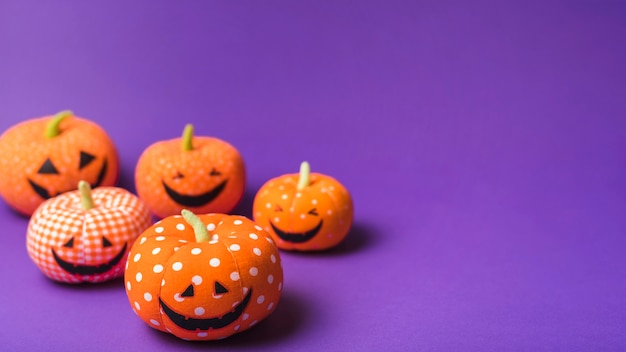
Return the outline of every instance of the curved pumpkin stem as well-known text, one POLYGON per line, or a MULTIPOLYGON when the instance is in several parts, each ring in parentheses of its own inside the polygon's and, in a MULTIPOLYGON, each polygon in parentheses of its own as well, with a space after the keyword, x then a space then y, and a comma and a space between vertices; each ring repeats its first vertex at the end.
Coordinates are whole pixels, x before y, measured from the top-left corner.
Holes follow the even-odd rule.
POLYGON ((184 129, 182 137, 182 147, 183 151, 189 151, 193 150, 192 137, 193 139, 193 125, 191 124, 187 124, 184 129))
POLYGON ((308 162, 304 161, 303 161, 300 166, 299 180, 298 183, 297 188, 298 190, 302 190, 308 186, 309 186, 310 182, 310 166, 308 162))
POLYGON ((47 124, 45 131, 45 136, 48 140, 57 136, 61 133, 60 124, 66 118, 74 115, 72 111, 66 110, 60 112, 53 116, 52 120, 47 124))
POLYGON ((186 209, 181 210, 181 214, 187 223, 188 223, 192 226, 194 230, 195 236, 197 242, 208 242, 210 238, 209 233, 204 223, 200 219, 199 217, 192 212, 186 209))
POLYGON ((93 208, 94 208, 93 198, 92 197, 90 184, 83 180, 82 180, 78 182, 78 187, 80 194, 82 210, 89 210, 93 208))

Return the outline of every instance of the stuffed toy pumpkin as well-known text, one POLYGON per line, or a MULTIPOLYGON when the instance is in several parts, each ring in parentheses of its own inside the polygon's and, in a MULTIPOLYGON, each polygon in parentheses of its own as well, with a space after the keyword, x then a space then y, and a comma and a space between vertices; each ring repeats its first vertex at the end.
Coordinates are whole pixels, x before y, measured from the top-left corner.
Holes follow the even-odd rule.
POLYGON ((239 202, 245 189, 245 171, 243 159, 237 150, 226 142, 217 138, 202 136, 193 136, 193 126, 189 124, 185 128, 182 137, 154 143, 143 152, 138 161, 135 173, 135 178, 137 193, 146 203, 154 214, 160 218, 180 213, 185 208, 197 213, 229 213, 239 202))
POLYGON ((283 283, 283 272, 278 251, 269 235, 260 227, 246 217, 221 214, 196 215, 186 209, 180 214, 162 219, 144 232, 132 247, 125 273, 126 292, 133 311, 150 327, 187 340, 216 340, 249 329, 274 311, 281 295, 283 283))
POLYGON ((11 127, 0 136, 0 194, 11 207, 26 215, 31 215, 42 202, 64 192, 75 190, 80 180, 86 180, 92 187, 105 186, 114 186, 118 176, 118 158, 115 146, 104 130, 94 122, 74 116, 71 111, 64 111, 55 115, 28 120, 11 127))
POLYGON ((73 283, 87 282, 98 283, 122 276, 128 252, 137 237, 152 224, 151 215, 141 200, 124 189, 115 187, 100 187, 92 190, 87 182, 81 181, 78 186, 79 190, 64 193, 48 200, 40 205, 30 219, 27 232, 27 250, 30 257, 40 270, 49 278, 60 282, 73 283))
POLYGON ((353 203, 350 195, 346 188, 332 177, 323 174, 310 172, 310 165, 306 162, 302 162, 299 174, 288 174, 270 180, 263 185, 256 194, 253 204, 253 212, 254 220, 266 230, 273 238, 280 249, 305 251, 322 250, 336 246, 345 238, 351 226, 353 217, 353 203))

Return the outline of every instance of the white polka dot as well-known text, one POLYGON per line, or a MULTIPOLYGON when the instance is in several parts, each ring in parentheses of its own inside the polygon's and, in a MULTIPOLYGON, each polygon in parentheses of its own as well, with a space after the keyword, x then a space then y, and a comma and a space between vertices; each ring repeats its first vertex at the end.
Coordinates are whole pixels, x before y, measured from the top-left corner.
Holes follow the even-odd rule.
POLYGON ((312 199, 311 203, 314 205, 318 203, 319 202, 315 199, 312 199))
POLYGON ((274 254, 273 253, 270 257, 270 259, 272 263, 276 263, 276 258, 274 254))
POLYGON ((264 295, 260 295, 257 299, 256 302, 259 304, 263 303, 265 299, 264 295))
POLYGON ((148 302, 150 302, 152 299, 152 295, 150 293, 146 292, 144 295, 144 299, 148 302))
POLYGON ((255 225, 254 227, 256 230, 261 231, 262 229, 263 228, 258 225, 255 225))
POLYGON ((282 289, 282 282, 278 284, 278 290, 281 291, 282 289))
POLYGON ((181 248, 179 247, 174 247, 174 250, 175 252, 179 250, 181 248))
POLYGON ((238 251, 240 250, 240 246, 237 244, 231 244, 233 245, 229 245, 231 246, 229 247, 231 251, 238 251))
POLYGON ((176 225, 176 229, 180 231, 186 230, 185 229, 185 225, 181 223, 180 223, 176 225))
POLYGON ((216 240, 212 240, 208 242, 210 243, 208 244, 215 244, 219 242, 216 240))
POLYGON ((164 267, 160 264, 157 264, 153 266, 153 272, 156 273, 161 273, 163 271, 164 267))
POLYGON ((243 320, 247 320, 249 318, 249 314, 245 313, 244 313, 242 317, 243 320))
POLYGON ((194 248, 191 250, 191 254, 196 255, 200 254, 203 251, 199 248, 194 248))
POLYGON ((234 325, 234 330, 237 331, 240 329, 240 325, 236 325, 235 327, 234 325))
POLYGON ((162 279, 161 284, 161 286, 164 286, 166 282, 165 283, 165 279, 162 279))
POLYGON ((262 256, 260 255, 262 254, 260 249, 258 248, 254 248, 253 251, 254 254, 258 256, 262 256))
POLYGON ((243 224, 243 221, 239 219, 235 219, 237 220, 234 220, 233 224, 235 225, 239 225, 243 224))
POLYGON ((328 215, 332 215, 332 211, 330 208, 327 212, 328 215))
POLYGON ((239 273, 237 272, 232 272, 230 275, 231 280, 236 281, 240 279, 239 273))
POLYGON ((137 282, 141 282, 142 278, 142 274, 143 273, 139 272, 136 275, 136 280, 137 282))
POLYGON ((274 279, 273 275, 269 275, 267 278, 268 283, 271 284, 273 283, 274 279))
POLYGON ((220 264, 220 260, 217 258, 211 258, 209 262, 210 266, 214 267, 218 267, 220 264))
POLYGON ((153 230, 157 233, 162 233, 164 230, 164 228, 160 226, 158 227, 157 227, 153 230))
POLYGON ((258 274, 258 269, 255 267, 251 267, 249 271, 250 275, 255 276, 258 274))
POLYGON ((269 310, 267 311, 272 310, 273 306, 274 308, 274 303, 272 302, 268 305, 267 310, 269 310))
POLYGON ((180 262, 176 262, 172 264, 172 269, 175 271, 179 271, 183 268, 183 264, 180 262))
POLYGON ((267 202, 269 203, 266 203, 265 207, 266 205, 266 208, 270 209, 271 207, 271 203, 267 202))
POLYGON ((297 192, 295 196, 298 198, 300 198, 302 196, 301 192, 297 192))
POLYGON ((184 297, 181 297, 179 293, 177 293, 174 295, 174 299, 178 302, 182 302, 184 301, 184 297))
POLYGON ((208 336, 208 333, 206 332, 198 332, 197 335, 199 337, 204 337, 208 336))
POLYGON ((205 309, 201 307, 196 307, 194 310, 194 314, 199 316, 204 314, 205 313, 205 309))
POLYGON ((134 304, 134 305, 136 309, 136 310, 140 310, 141 309, 139 303, 135 301, 134 304))
POLYGON ((157 320, 153 319, 150 319, 150 323, 156 326, 160 326, 160 324, 157 320))
POLYGON ((211 237, 211 241, 215 241, 219 240, 219 235, 217 234, 213 234, 211 237))
POLYGON ((203 280, 201 276, 200 276, 197 275, 193 276, 191 280, 195 285, 199 285, 201 284, 203 280))
POLYGON ((146 237, 142 237, 139 243, 142 244, 146 242, 147 238, 146 237))
POLYGON ((250 233, 249 236, 251 239, 256 240, 258 239, 258 235, 254 233, 250 233))
POLYGON ((288 199, 288 195, 286 194, 284 194, 280 197, 285 200, 288 199))
POLYGON ((129 281, 127 281, 126 287, 127 285, 127 290, 130 291, 131 289, 131 282, 129 281))
POLYGON ((212 231, 215 230, 216 227, 214 223, 208 223, 206 227, 208 231, 212 231))
POLYGON ((249 326, 250 327, 251 327, 257 324, 258 322, 258 320, 254 320, 256 321, 251 322, 249 326))
POLYGON ((247 287, 243 287, 242 291, 244 295, 247 294, 248 290, 248 288, 247 287))
POLYGON ((280 219, 277 217, 275 217, 274 220, 274 222, 278 223, 279 221, 280 223, 280 219))
POLYGON ((141 256, 141 255, 142 254, 138 253, 133 257, 133 261, 136 262, 138 262, 140 260, 141 256))
POLYGON ((152 250, 152 254, 154 255, 158 254, 161 250, 161 248, 157 247, 152 250))
POLYGON ((165 237, 163 236, 158 236, 154 239, 157 241, 161 241, 165 240, 165 237))

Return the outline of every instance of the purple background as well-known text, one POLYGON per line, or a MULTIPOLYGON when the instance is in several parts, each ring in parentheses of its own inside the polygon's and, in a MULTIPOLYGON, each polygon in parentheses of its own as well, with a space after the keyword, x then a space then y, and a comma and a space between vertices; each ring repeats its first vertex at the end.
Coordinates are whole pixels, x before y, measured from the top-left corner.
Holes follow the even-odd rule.
POLYGON ((68 286, 48 281, 29 260, 25 247, 26 221, 0 202, 0 217, 4 234, 0 252, 0 341, 3 350, 215 350, 248 349, 279 351, 307 350, 624 351, 626 346, 626 3, 617 1, 517 2, 325 1, 296 2, 286 1, 39 1, 3 0, 0 4, 0 131, 25 119, 69 109, 104 126, 122 154, 121 186, 133 190, 133 168, 142 150, 154 141, 178 137, 185 122, 195 123, 197 134, 217 136, 237 146, 247 162, 249 181, 245 198, 235 212, 250 216, 253 195, 268 178, 296 171, 302 159, 310 161, 313 170, 334 176, 352 192, 355 203, 355 225, 338 249, 322 254, 282 253, 286 288, 275 313, 252 330, 215 343, 188 343, 152 330, 133 314, 120 281, 102 285, 68 286))

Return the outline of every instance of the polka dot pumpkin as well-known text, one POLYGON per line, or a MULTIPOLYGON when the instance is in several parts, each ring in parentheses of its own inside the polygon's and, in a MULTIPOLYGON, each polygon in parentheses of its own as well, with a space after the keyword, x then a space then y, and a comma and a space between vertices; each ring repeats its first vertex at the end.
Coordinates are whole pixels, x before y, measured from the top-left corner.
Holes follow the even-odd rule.
POLYGON ((300 174, 288 174, 270 180, 262 186, 255 197, 253 204, 253 213, 255 221, 271 234, 280 249, 306 251, 327 249, 335 246, 345 238, 351 226, 353 217, 353 203, 350 195, 346 188, 332 177, 317 173, 310 173, 310 165, 306 162, 302 162, 300 174))
POLYGON ((43 201, 61 193, 75 189, 80 180, 86 180, 93 186, 114 186, 118 176, 118 158, 116 150, 111 140, 102 128, 90 121, 74 116, 68 110, 53 116, 49 116, 25 121, 10 128, 0 136, 0 194, 11 207, 26 215, 31 215, 43 201))
POLYGON ((151 214, 140 199, 123 189, 114 187, 99 187, 92 191, 87 183, 82 181, 79 191, 68 192, 50 199, 41 204, 30 219, 27 231, 27 250, 31 259, 47 277, 57 281, 71 283, 90 282, 94 283, 106 281, 123 275, 128 250, 137 237, 152 224, 151 214))
POLYGON ((279 253, 272 240, 264 230, 247 218, 222 214, 209 214, 196 216, 187 210, 183 210, 184 218, 179 215, 167 217, 146 230, 135 243, 130 252, 124 280, 130 305, 136 314, 151 327, 188 340, 212 340, 224 338, 250 328, 273 312, 280 298, 283 282, 283 274, 279 253))
POLYGON ((222 140, 213 137, 193 136, 193 125, 187 125, 181 138, 157 142, 148 147, 140 157, 135 170, 135 178, 137 193, 144 200, 155 215, 161 218, 180 213, 182 209, 189 209, 197 213, 229 213, 239 202, 245 189, 245 171, 243 159, 233 146, 222 140))

